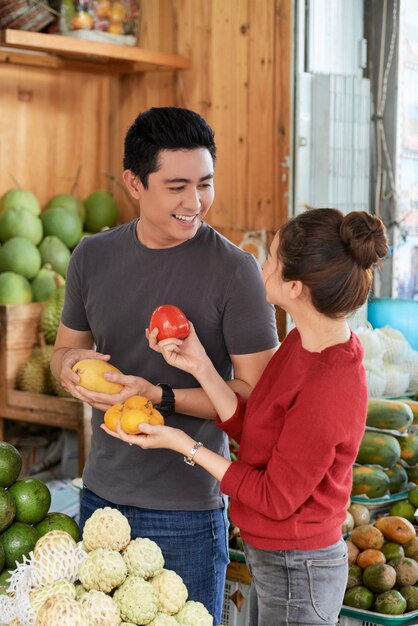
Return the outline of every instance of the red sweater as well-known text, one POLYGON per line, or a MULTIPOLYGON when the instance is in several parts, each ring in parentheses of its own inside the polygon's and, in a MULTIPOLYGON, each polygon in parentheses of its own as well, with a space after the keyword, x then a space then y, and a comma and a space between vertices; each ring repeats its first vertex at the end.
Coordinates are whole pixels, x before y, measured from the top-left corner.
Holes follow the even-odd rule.
POLYGON ((346 507, 352 484, 352 465, 355 460, 365 427, 367 408, 367 389, 365 371, 362 364, 363 350, 357 337, 353 334, 348 342, 327 348, 319 353, 312 353, 302 347, 299 333, 295 328, 288 335, 268 365, 246 404, 240 399, 235 414, 226 422, 217 421, 218 426, 240 443, 238 460, 230 465, 221 483, 221 490, 231 497, 231 519, 240 529, 242 538, 255 548, 279 550, 292 549, 317 549, 331 545, 341 539, 341 526, 346 516, 346 507))

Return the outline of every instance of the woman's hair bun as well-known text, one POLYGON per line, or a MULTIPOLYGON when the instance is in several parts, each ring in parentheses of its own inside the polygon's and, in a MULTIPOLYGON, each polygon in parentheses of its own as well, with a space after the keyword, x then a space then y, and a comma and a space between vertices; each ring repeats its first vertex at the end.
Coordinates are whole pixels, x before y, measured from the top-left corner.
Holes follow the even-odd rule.
POLYGON ((364 211, 353 211, 344 216, 340 228, 340 235, 341 239, 346 246, 351 256, 362 268, 367 269, 371 267, 388 254, 388 244, 385 226, 381 219, 364 211))

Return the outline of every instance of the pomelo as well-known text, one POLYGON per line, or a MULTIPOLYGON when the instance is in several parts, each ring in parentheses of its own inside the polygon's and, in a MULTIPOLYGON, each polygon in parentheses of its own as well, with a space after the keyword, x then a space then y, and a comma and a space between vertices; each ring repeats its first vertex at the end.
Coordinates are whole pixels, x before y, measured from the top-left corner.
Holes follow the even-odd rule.
POLYGON ((82 223, 84 223, 85 217, 85 209, 83 203, 77 198, 71 194, 59 194, 50 199, 46 205, 44 211, 57 207, 75 211, 78 215, 82 223))
POLYGON ((0 533, 4 531, 7 527, 11 525, 15 517, 16 509, 15 503, 11 495, 7 489, 0 487, 0 533))
POLYGON ((2 272, 0 275, 0 304, 24 304, 32 302, 32 290, 29 281, 22 275, 12 272, 2 272))
POLYGON ((0 215, 0 241, 4 242, 13 237, 20 236, 28 238, 37 246, 43 237, 43 226, 40 218, 29 210, 24 208, 9 208, 0 215))
POLYGON ((39 480, 34 478, 23 478, 16 481, 8 490, 14 501, 16 506, 16 513, 15 518, 16 522, 23 522, 29 524, 36 524, 42 520, 46 515, 49 509, 51 501, 51 494, 46 484, 39 480))
POLYGON ((39 215, 41 211, 41 208, 38 200, 32 192, 17 188, 13 188, 4 193, 0 200, 0 213, 2 213, 10 208, 22 208, 28 210, 35 215, 39 215))
POLYGON ((97 190, 91 194, 84 200, 84 204, 86 215, 84 226, 85 230, 92 233, 98 232, 107 227, 112 227, 116 225, 118 216, 118 211, 116 202, 113 196, 105 190, 97 190))
POLYGON ((389 513, 390 516, 397 516, 402 517, 412 523, 415 522, 415 513, 416 507, 411 504, 407 500, 403 500, 394 503, 391 505, 389 513))
POLYGON ((4 566, 5 560, 5 555, 3 546, 1 542, 0 543, 0 572, 2 571, 4 566))
POLYGON ((65 531, 72 536, 72 537, 76 542, 80 541, 81 533, 77 522, 69 516, 60 512, 49 512, 35 527, 40 537, 52 530, 61 530, 65 531))
POLYGON ((82 223, 80 218, 76 212, 60 207, 45 210, 41 215, 42 222, 45 236, 52 235, 57 237, 69 248, 73 248, 78 242, 82 235, 82 223))
MULTIPOLYGON (((9 586, 8 580, 11 576, 12 572, 12 570, 4 569, 0 574, 0 594, 2 589, 6 591, 8 591, 7 590, 9 586)), ((0 541, 1 545, 3 544, 0 541)))
POLYGON ((43 265, 49 264, 54 271, 58 272, 63 277, 65 278, 71 255, 69 248, 57 237, 53 235, 45 237, 38 247, 41 254, 42 264, 43 265))
POLYGON ((5 441, 0 441, 0 487, 4 487, 6 488, 13 484, 17 479, 20 473, 22 465, 22 458, 18 450, 11 444, 5 441))
POLYGON ((0 541, 2 542, 5 554, 5 568, 15 568, 16 564, 16 560, 19 563, 23 561, 23 556, 28 556, 30 552, 34 547, 38 538, 38 533, 34 527, 28 524, 20 522, 15 522, 10 526, 8 527, 0 537, 0 541))
POLYGON ((41 265, 41 255, 38 249, 34 243, 25 237, 16 236, 9 239, 0 247, 0 272, 9 271, 20 274, 30 280, 36 276, 40 269, 41 265))
POLYGON ((47 301, 52 292, 59 287, 65 285, 65 279, 57 272, 52 269, 50 265, 48 265, 40 269, 38 273, 32 281, 31 285, 33 294, 33 300, 36 302, 40 302, 47 301))

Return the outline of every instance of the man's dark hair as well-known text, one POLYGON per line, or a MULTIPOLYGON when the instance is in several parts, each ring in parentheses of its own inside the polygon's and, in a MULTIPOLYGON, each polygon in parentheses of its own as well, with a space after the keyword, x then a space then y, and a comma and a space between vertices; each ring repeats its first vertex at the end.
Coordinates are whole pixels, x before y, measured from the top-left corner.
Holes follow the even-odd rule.
POLYGON ((128 130, 125 138, 123 166, 125 170, 129 170, 139 177, 144 187, 148 188, 148 178, 151 173, 158 171, 159 167, 159 155, 161 150, 191 150, 205 147, 211 155, 214 163, 216 158, 216 149, 214 141, 214 132, 205 119, 198 114, 188 109, 176 107, 154 107, 140 114, 128 130))

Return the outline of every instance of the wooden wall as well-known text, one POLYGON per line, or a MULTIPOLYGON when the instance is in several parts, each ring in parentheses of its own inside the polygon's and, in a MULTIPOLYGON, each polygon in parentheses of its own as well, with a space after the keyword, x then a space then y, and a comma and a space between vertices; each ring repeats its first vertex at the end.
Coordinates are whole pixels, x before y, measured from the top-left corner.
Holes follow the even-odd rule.
POLYGON ((110 183, 103 173, 109 172, 120 182, 123 141, 127 128, 139 112, 151 106, 170 105, 186 106, 197 111, 207 118, 215 130, 218 152, 215 184, 216 198, 208 221, 237 243, 245 230, 263 228, 273 233, 287 216, 288 169, 282 164, 290 152, 291 0, 139 0, 141 12, 139 46, 164 52, 173 52, 192 58, 192 70, 156 72, 119 77, 97 74, 0 64, 0 194, 17 183, 33 191, 43 204, 56 193, 69 192, 79 169, 78 195, 83 198, 98 187, 112 187, 120 203, 121 221, 126 221, 136 213, 121 185, 110 183))

